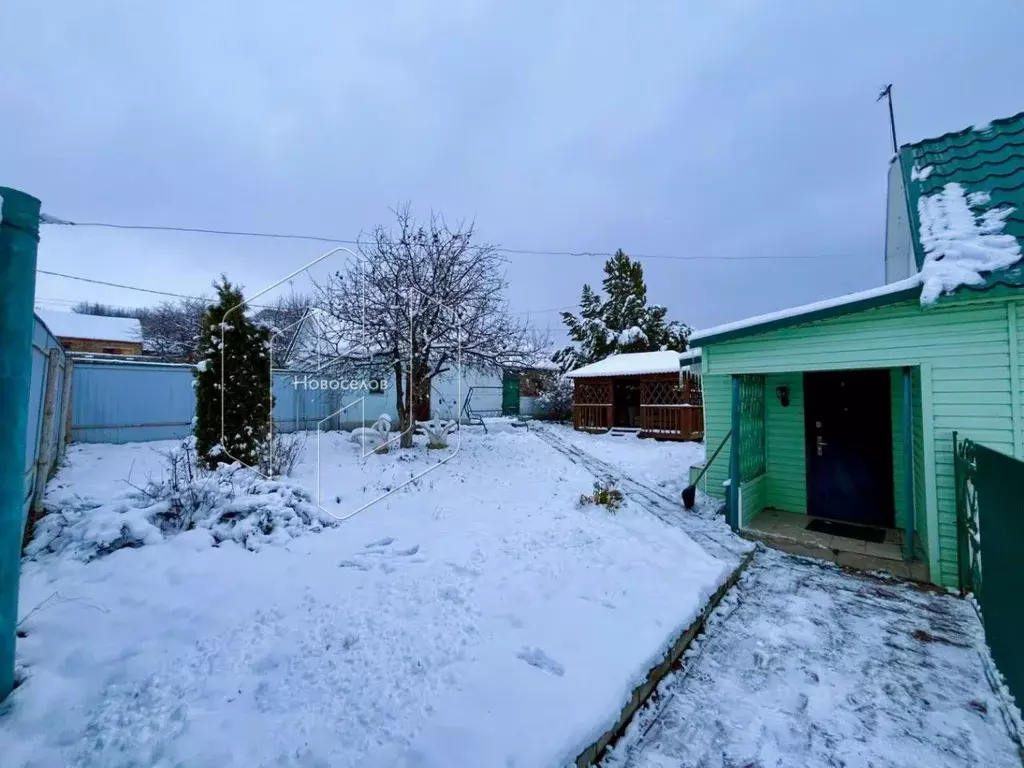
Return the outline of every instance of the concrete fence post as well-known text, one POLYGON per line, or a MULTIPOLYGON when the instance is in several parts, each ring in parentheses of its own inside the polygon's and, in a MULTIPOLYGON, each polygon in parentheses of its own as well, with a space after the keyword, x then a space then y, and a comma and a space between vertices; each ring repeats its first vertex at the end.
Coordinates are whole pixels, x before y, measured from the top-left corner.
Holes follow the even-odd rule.
POLYGON ((71 439, 72 416, 71 412, 74 365, 74 359, 64 353, 64 365, 62 395, 61 407, 59 412, 61 420, 61 428, 55 461, 60 462, 64 457, 67 445, 71 439))
POLYGON ((31 509, 38 509, 41 505, 46 486, 56 453, 57 436, 55 432, 56 390, 60 364, 61 350, 52 347, 48 352, 42 416, 37 455, 35 481, 31 509))
POLYGON ((27 500, 25 474, 28 457, 26 438, 31 382, 35 279, 41 201, 20 191, 0 186, 0 701, 12 691, 14 682, 15 648, 24 504, 27 500))

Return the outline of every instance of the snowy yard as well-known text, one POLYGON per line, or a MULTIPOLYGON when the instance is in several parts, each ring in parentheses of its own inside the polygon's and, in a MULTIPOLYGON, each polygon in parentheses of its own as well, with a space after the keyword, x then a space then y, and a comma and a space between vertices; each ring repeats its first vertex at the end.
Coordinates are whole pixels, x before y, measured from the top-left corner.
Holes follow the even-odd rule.
MULTIPOLYGON (((451 462, 339 525, 310 533, 293 524, 239 533, 202 527, 166 538, 140 518, 138 492, 122 481, 161 473, 168 444, 76 445, 47 493, 50 507, 122 516, 148 544, 85 561, 83 543, 114 537, 110 530, 74 529, 75 546, 40 552, 23 567, 19 656, 25 680, 0 710, 0 749, 4 766, 316 765, 527 766, 563 764, 612 725, 630 692, 726 577, 734 563, 714 558, 681 531, 629 501, 616 513, 576 503, 594 478, 532 434, 518 430, 464 434, 461 451, 451 462)), ((422 447, 359 460, 357 446, 331 433, 321 447, 323 505, 347 512, 423 470, 437 458, 422 447)), ((700 447, 643 442, 633 460, 662 485, 685 477, 688 457, 700 447)), ((290 486, 269 494, 280 512, 282 498, 315 521, 317 446, 312 439, 290 486)))
POLYGON ((725 768, 729 767, 772 768, 854 766, 882 768, 1020 768, 1018 746, 1010 739, 1005 700, 993 694, 987 676, 991 663, 980 623, 970 603, 945 594, 921 591, 901 583, 845 573, 834 566, 767 550, 758 553, 736 587, 728 593, 710 619, 707 631, 690 647, 681 670, 665 679, 653 703, 635 718, 627 733, 603 764, 605 768, 725 768))

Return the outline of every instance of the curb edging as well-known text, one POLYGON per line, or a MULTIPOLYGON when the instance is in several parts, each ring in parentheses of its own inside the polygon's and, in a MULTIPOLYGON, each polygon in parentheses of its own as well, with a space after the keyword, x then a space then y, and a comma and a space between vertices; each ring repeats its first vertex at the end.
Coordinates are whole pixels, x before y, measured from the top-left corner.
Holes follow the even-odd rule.
POLYGON ((635 688, 629 700, 620 713, 614 725, 578 755, 574 762, 577 768, 586 768, 597 763, 611 744, 615 743, 624 733, 634 716, 648 700, 661 682, 669 673, 696 636, 703 630, 708 618, 724 597, 727 592, 734 587, 758 550, 754 549, 744 555, 738 565, 712 595, 698 616, 691 624, 675 641, 663 660, 648 671, 645 681, 635 688))

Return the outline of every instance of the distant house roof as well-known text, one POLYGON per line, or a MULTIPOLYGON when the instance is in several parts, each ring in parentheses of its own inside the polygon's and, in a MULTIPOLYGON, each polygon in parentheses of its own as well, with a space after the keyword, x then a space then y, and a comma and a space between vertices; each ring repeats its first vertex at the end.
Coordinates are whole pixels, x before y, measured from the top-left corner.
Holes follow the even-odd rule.
POLYGON ((612 355, 600 361, 582 367, 566 374, 570 378, 611 377, 648 374, 678 373, 680 369, 680 353, 672 350, 619 354, 612 355))
POLYGON ((50 310, 38 309, 34 312, 56 337, 65 338, 140 343, 142 340, 140 320, 133 318, 109 317, 50 310))
POLYGON ((924 304, 935 299, 939 292, 985 291, 997 286, 1024 288, 1024 140, 1024 111, 1016 115, 901 147, 897 158, 903 178, 918 274, 890 284, 802 306, 790 308, 694 332, 689 340, 705 345, 884 306, 919 297, 924 304))

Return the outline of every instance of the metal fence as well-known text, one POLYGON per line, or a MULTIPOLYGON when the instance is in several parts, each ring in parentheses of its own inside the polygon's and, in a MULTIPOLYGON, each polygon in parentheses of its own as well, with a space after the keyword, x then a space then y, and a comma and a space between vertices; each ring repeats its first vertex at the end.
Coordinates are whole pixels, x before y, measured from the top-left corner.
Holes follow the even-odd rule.
MULTIPOLYGON (((122 443, 185 438, 191 433, 195 407, 193 365, 78 358, 74 367, 71 427, 71 439, 76 442, 122 443)), ((372 422, 384 411, 397 420, 392 394, 369 394, 361 399, 359 394, 320 386, 320 380, 301 373, 275 371, 273 375, 273 418, 276 431, 284 431, 349 428, 363 424, 364 418, 372 422)))
MULTIPOLYGON (((157 363, 100 358, 76 357, 73 369, 73 395, 71 407, 71 441, 101 443, 122 443, 184 438, 190 434, 195 408, 193 366, 185 364, 157 363)), ((397 422, 394 387, 388 385, 383 393, 332 389, 322 384, 316 377, 301 372, 275 371, 273 375, 273 418, 276 431, 349 429, 375 421, 384 412, 397 422)), ((466 374, 461 377, 451 375, 435 378, 431 400, 431 413, 440 418, 459 418, 472 386, 501 381, 500 376, 466 374)))
POLYGON ((46 483, 62 457, 67 436, 69 399, 70 391, 66 385, 68 371, 73 369, 73 364, 56 338, 39 318, 35 316, 33 330, 31 385, 27 429, 27 441, 26 464, 24 468, 24 493, 22 507, 22 521, 23 531, 32 509, 40 507, 46 483))
POLYGON ((954 432, 954 461, 961 590, 973 593, 981 606, 987 640, 997 666, 1004 676, 1019 705, 1024 705, 1024 648, 1021 644, 1022 625, 1020 616, 1021 596, 1024 592, 1024 563, 1021 559, 1024 543, 1024 462, 968 440, 959 440, 954 432))

